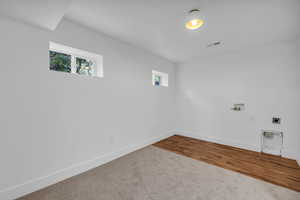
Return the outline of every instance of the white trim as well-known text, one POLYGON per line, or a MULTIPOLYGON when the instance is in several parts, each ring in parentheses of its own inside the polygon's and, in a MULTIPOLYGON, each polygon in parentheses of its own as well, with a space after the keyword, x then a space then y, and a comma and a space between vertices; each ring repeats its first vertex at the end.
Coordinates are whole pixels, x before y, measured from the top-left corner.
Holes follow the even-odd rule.
POLYGON ((296 160, 297 162, 297 154, 286 151, 283 147, 282 153, 282 157, 283 157, 296 160))
MULTIPOLYGON (((215 143, 226 145, 243 149, 259 152, 261 152, 261 148, 258 146, 257 146, 246 144, 237 143, 237 142, 220 139, 219 139, 198 134, 194 132, 187 131, 181 130, 177 130, 175 131, 174 131, 176 135, 180 135, 193 138, 202 140, 215 143)), ((298 163, 299 163, 299 159, 298 162, 297 159, 297 155, 293 153, 285 151, 285 149, 283 149, 282 152, 282 157, 283 157, 296 160, 298 163)))
POLYGON ((87 171, 94 168, 116 159, 137 150, 152 144, 173 135, 173 131, 168 132, 168 133, 161 136, 152 138, 134 145, 127 146, 126 148, 121 149, 118 151, 102 155, 96 158, 79 163, 73 165, 63 169, 59 170, 48 175, 31 180, 21 184, 10 187, 0 191, 0 200, 12 200, 33 192, 51 185, 71 177, 87 171))
POLYGON ((243 144, 231 141, 224 141, 224 140, 211 137, 209 137, 205 136, 190 132, 184 131, 176 131, 176 134, 179 135, 180 135, 193 138, 202 140, 215 143, 226 145, 239 148, 253 151, 260 152, 260 147, 258 146, 254 146, 246 144, 243 144))

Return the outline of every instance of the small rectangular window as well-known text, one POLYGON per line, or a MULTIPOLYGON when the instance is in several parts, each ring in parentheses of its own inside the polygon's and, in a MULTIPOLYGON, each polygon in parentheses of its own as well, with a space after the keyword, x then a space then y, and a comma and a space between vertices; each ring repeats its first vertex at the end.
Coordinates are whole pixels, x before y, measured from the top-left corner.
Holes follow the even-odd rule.
POLYGON ((152 74, 152 82, 153 86, 161 86, 168 87, 168 74, 166 73, 161 72, 157 71, 154 71, 153 69, 152 74))
POLYGON ((81 50, 51 42, 50 41, 49 48, 50 70, 65 72, 88 76, 92 76, 103 77, 103 71, 102 56, 96 54, 81 50))

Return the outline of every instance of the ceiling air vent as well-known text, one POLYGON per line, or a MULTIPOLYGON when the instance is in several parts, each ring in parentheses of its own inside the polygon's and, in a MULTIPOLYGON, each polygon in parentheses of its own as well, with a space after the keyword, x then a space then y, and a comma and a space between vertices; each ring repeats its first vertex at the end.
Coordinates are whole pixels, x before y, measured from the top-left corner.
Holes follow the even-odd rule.
POLYGON ((215 42, 214 42, 207 45, 208 48, 211 47, 220 45, 222 43, 219 41, 215 42))

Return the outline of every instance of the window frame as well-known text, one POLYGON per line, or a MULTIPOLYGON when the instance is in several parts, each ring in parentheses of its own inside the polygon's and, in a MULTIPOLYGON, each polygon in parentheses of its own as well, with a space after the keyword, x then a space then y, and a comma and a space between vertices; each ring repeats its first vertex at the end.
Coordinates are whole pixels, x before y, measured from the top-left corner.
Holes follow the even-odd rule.
POLYGON ((53 42, 49 42, 49 51, 53 51, 59 53, 66 54, 71 56, 71 71, 70 73, 74 74, 81 75, 76 72, 76 67, 77 69, 76 62, 76 58, 82 58, 80 59, 91 60, 94 64, 95 62, 95 67, 96 73, 93 75, 88 77, 103 77, 103 56, 98 54, 93 53, 78 49, 67 46, 53 42))
POLYGON ((168 73, 160 72, 161 71, 152 70, 152 85, 155 86, 159 87, 160 86, 167 87, 169 86, 168 81, 168 73), (155 82, 155 76, 159 76, 160 78, 160 83, 158 86, 155 82))

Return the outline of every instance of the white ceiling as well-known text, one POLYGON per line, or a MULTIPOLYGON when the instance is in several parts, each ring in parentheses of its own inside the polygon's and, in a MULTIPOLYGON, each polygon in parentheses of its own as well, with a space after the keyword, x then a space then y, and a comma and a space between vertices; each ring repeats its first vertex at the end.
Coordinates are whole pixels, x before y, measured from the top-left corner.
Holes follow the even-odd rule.
POLYGON ((54 30, 65 14, 72 0, 0 0, 0 14, 6 16, 28 23, 50 30, 54 30))
POLYGON ((68 18, 135 45, 141 47, 175 62, 183 62, 197 56, 204 56, 212 54, 218 54, 228 51, 235 50, 249 46, 259 45, 278 40, 284 40, 293 38, 300 34, 299 22, 300 18, 300 0, 74 0, 66 16, 68 18), (194 8, 199 8, 203 13, 206 19, 206 24, 198 31, 189 31, 184 28, 184 21, 188 11, 194 8), (224 44, 217 47, 206 48, 207 44, 216 41, 220 41, 224 44))
POLYGON ((144 49, 175 62, 184 62, 195 57, 212 55, 232 51, 251 46, 256 46, 280 40, 290 40, 300 36, 299 18, 300 20, 300 0, 74 0, 67 6, 68 0, 0 0, 0 13, 12 16, 18 18, 26 16, 25 21, 34 23, 52 29, 58 24, 64 12, 66 18, 144 49), (199 8, 205 17, 206 24, 197 31, 189 31, 184 28, 184 21, 189 10, 195 8, 199 8), (206 48, 208 44, 216 41, 221 41, 222 45, 214 47, 206 48), (17 3, 6 3, 8 2, 19 2, 17 3), (6 5, 13 4, 13 10, 11 5, 6 5))

